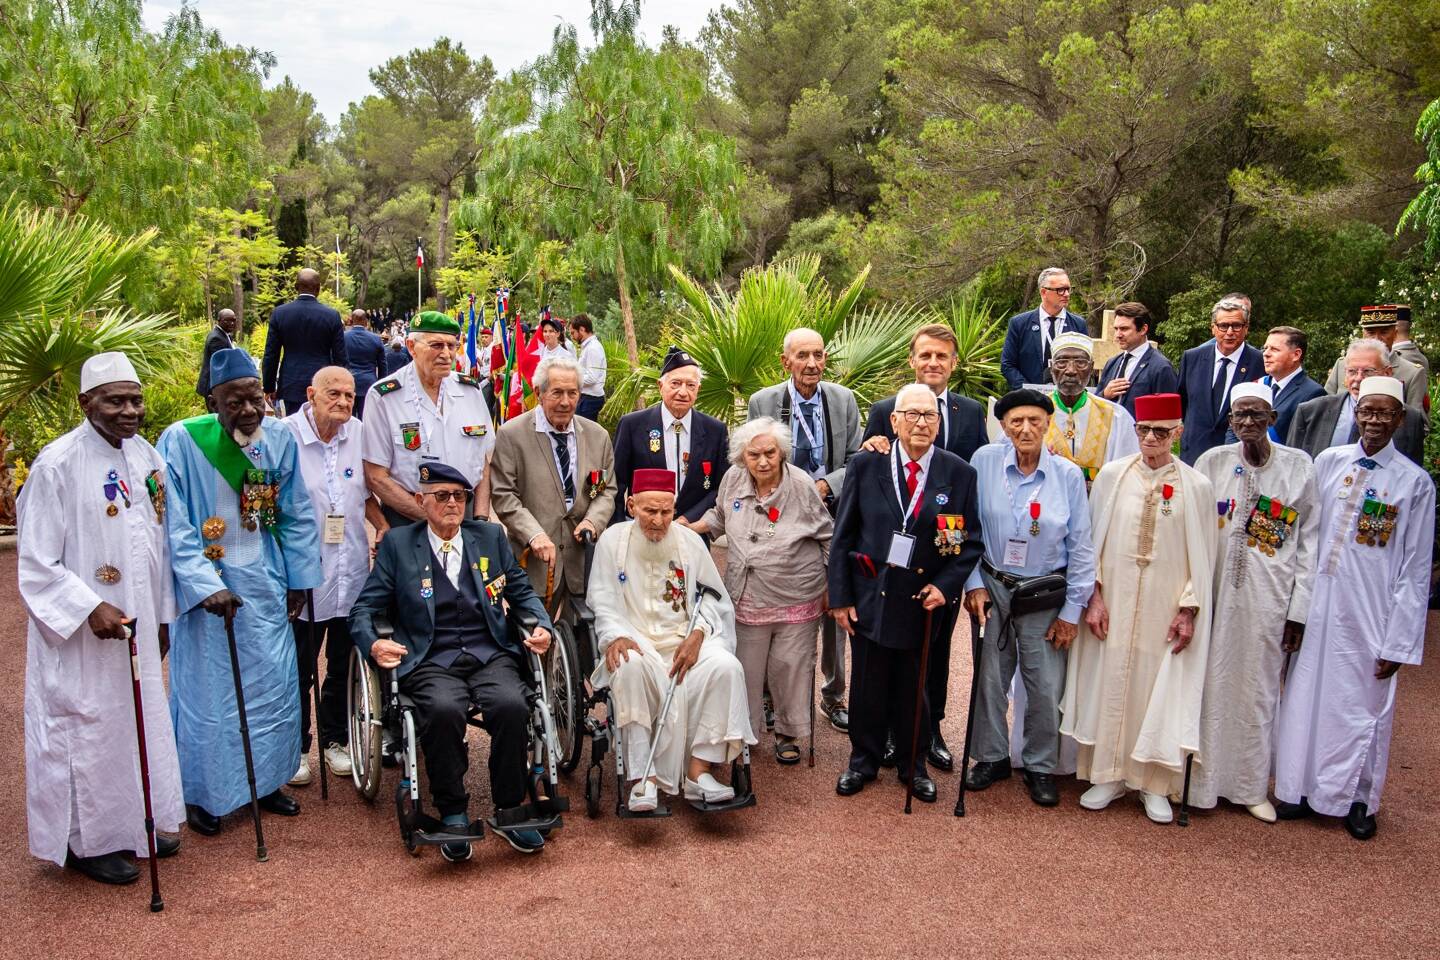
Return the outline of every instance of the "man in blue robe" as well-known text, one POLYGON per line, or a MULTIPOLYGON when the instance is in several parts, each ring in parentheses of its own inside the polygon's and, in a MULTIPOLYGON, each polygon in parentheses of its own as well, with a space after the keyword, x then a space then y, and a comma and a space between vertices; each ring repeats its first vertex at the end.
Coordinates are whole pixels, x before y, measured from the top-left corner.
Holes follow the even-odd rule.
POLYGON ((225 619, 233 617, 256 780, 262 809, 281 815, 298 815, 299 804, 280 790, 299 766, 300 716, 295 644, 289 619, 303 605, 305 590, 320 586, 322 577, 317 526, 298 466, 296 442, 281 421, 263 417, 264 399, 255 363, 242 349, 217 350, 211 361, 211 413, 170 425, 157 444, 168 469, 171 508, 166 511, 178 617, 171 629, 170 704, 176 735, 189 826, 205 836, 220 832, 220 817, 250 802, 225 619))

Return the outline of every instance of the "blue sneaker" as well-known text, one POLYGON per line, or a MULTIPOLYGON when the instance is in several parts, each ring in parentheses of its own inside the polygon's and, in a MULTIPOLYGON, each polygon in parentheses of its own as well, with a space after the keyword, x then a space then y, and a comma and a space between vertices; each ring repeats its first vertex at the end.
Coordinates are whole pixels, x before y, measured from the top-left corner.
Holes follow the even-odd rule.
MULTIPOLYGON (((469 861, 473 855, 471 844, 467 841, 441 843, 440 851, 445 860, 454 863, 469 861)), ((462 835, 469 834, 469 819, 464 815, 449 815, 444 817, 442 822, 446 832, 462 835)))
POLYGON ((496 831, 506 840, 513 849, 524 854, 531 854, 539 852, 543 849, 545 841, 543 836, 535 829, 502 829, 496 831))

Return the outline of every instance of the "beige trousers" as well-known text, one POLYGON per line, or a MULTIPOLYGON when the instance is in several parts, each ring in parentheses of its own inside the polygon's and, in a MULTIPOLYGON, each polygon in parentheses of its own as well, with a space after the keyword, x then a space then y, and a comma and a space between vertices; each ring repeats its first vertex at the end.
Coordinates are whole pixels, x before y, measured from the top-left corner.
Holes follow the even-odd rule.
POLYGON ((752 730, 763 730, 762 692, 768 683, 776 717, 775 734, 798 738, 808 737, 811 731, 810 713, 817 653, 817 631, 819 617, 797 623, 755 624, 736 623, 736 655, 744 670, 752 730))

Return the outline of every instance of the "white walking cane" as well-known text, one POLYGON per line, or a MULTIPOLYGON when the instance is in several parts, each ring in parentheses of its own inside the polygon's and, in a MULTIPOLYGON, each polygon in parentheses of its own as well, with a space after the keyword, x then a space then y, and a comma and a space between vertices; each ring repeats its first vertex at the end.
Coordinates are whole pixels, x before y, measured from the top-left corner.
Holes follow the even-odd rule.
MULTIPOLYGON (((652 772, 654 760, 661 733, 668 718, 669 711, 679 680, 678 675, 672 676, 662 706, 661 715, 652 735, 649 753, 642 774, 637 783, 643 783, 648 780, 652 772)), ((693 633, 700 618, 700 603, 707 594, 716 598, 720 596, 719 592, 709 586, 697 582, 696 591, 696 598, 686 633, 687 638, 693 633)))

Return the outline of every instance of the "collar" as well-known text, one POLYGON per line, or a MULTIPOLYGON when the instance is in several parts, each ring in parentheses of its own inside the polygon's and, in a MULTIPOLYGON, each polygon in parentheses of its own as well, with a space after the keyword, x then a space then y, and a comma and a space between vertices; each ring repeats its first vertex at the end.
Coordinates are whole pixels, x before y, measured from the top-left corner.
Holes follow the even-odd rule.
POLYGON ((1052 456, 1042 443, 1039 460, 1035 472, 1028 476, 1023 475, 1019 472, 1017 452, 1012 443, 1006 443, 1002 465, 1002 472, 1009 473, 1013 468, 1015 476, 1020 477, 1022 481, 1027 481, 1037 478, 1043 482, 1050 469, 1052 456))
POLYGON ((896 445, 900 452, 902 480, 908 471, 908 462, 919 462, 921 474, 928 476, 930 466, 936 447, 933 443, 917 461, 913 461, 898 440, 896 445))
POLYGON ((1081 409, 1085 406, 1089 398, 1089 390, 1083 390, 1073 407, 1065 404, 1057 388, 1052 393, 1051 398, 1058 408, 1073 416, 1081 409))
POLYGON ((1217 340, 1215 342, 1215 358, 1214 362, 1218 363, 1221 358, 1230 359, 1234 361, 1243 350, 1245 345, 1244 341, 1233 351, 1229 354, 1225 354, 1221 352, 1217 340))
POLYGON ((1363 446, 1358 440, 1352 447, 1349 461, 1352 465, 1367 457, 1377 463, 1379 468, 1385 468, 1391 465, 1398 453, 1392 438, 1385 447, 1372 456, 1365 453, 1363 446))
MULTIPOLYGON (((313 404, 307 400, 302 406, 299 412, 292 417, 297 420, 300 430, 300 439, 303 444, 318 443, 325 445, 329 445, 320 439, 313 420, 313 404)), ((352 418, 339 425, 330 444, 337 444, 347 440, 352 418)))
POLYGON ((1132 359, 1137 361, 1144 356, 1150 347, 1150 341, 1147 339, 1142 341, 1140 345, 1124 352, 1129 354, 1132 359))
POLYGON ((1043 306, 1037 309, 1037 319, 1041 321, 1058 320, 1063 321, 1067 315, 1067 311, 1063 308, 1058 314, 1047 314, 1043 306))
POLYGON ((535 425, 537 433, 546 434, 557 432, 566 435, 572 435, 576 433, 575 426, 575 419, 573 416, 567 428, 562 431, 556 431, 551 425, 545 415, 543 408, 535 406, 535 425))
POLYGON ((1392 353, 1393 352, 1404 346, 1414 346, 1413 341, 1409 339, 1399 340, 1397 340, 1391 348, 1392 353))
POLYGON ((456 550, 463 550, 463 525, 451 540, 447 541, 441 539, 437 533, 431 528, 427 521, 426 528, 427 536, 432 550, 437 557, 441 555, 441 548, 443 544, 448 543, 452 544, 456 550))
MULTIPOLYGON (((673 431, 673 425, 677 420, 662 401, 660 405, 662 424, 662 430, 667 433, 673 431)), ((679 422, 683 425, 685 433, 692 433, 693 417, 694 411, 693 406, 679 422)))
POLYGON ((1298 367, 1289 374, 1279 380, 1275 380, 1267 375, 1265 378, 1268 384, 1277 388, 1277 393, 1283 391, 1297 376, 1301 375, 1303 371, 1303 367, 1298 367))
POLYGON ((86 437, 110 452, 123 455, 125 449, 126 441, 122 439, 120 448, 114 447, 95 427, 89 419, 85 418, 83 422, 86 429, 86 437))
POLYGON ((821 400, 821 392, 823 389, 823 380, 816 385, 815 393, 809 398, 804 397, 799 391, 792 376, 785 382, 787 389, 793 397, 795 401, 802 403, 819 403, 821 400))
POLYGON ((948 408, 948 385, 946 389, 935 395, 937 402, 937 404, 948 408))
POLYGON ((309 300, 314 301, 318 299, 315 295, 307 294, 298 294, 295 300, 309 300))

